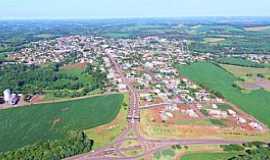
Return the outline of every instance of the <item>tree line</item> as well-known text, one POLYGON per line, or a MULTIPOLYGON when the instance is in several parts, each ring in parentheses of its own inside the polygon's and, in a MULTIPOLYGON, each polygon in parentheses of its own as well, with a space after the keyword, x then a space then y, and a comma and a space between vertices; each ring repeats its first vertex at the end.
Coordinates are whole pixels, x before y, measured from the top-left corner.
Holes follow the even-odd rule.
POLYGON ((83 153, 88 152, 91 150, 94 143, 94 141, 90 139, 88 139, 85 133, 81 131, 72 131, 69 136, 61 140, 57 140, 44 142, 37 143, 29 146, 26 146, 22 148, 16 150, 3 153, 0 153, 0 159, 3 160, 58 160, 76 155, 83 153))
POLYGON ((239 154, 236 154, 233 156, 227 159, 228 160, 269 160, 270 158, 270 144, 269 144, 262 142, 248 142, 250 143, 245 143, 241 145, 225 145, 220 147, 222 147, 224 151, 228 152, 232 152, 232 153, 236 152, 239 154))

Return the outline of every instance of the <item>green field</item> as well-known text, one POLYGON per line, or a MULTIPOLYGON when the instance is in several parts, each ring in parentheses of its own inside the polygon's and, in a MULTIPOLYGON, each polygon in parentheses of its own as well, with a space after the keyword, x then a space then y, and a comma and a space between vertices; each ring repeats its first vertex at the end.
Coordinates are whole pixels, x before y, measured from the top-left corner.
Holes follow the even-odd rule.
POLYGON ((184 156, 179 160, 227 160, 227 159, 232 157, 235 155, 232 153, 195 153, 193 154, 189 154, 184 156))
POLYGON ((257 67, 261 68, 265 66, 263 64, 259 64, 242 58, 226 57, 224 57, 216 60, 218 63, 227 64, 242 66, 249 67, 257 67))
POLYGON ((254 116, 259 120, 264 123, 270 127, 270 119, 269 117, 270 109, 269 105, 270 101, 270 93, 266 91, 262 90, 256 90, 249 93, 245 93, 241 92, 238 88, 233 87, 233 83, 238 79, 228 72, 212 63, 204 62, 197 62, 199 63, 194 63, 190 65, 178 66, 180 73, 190 79, 208 89, 223 96, 223 97, 231 102, 236 105, 240 106, 241 109, 254 116))
POLYGON ((92 128, 104 124, 111 122, 117 115, 120 109, 123 99, 123 95, 117 94, 112 95, 101 96, 71 101, 68 101, 50 104, 42 104, 23 107, 5 110, 0 110, 0 152, 16 149, 37 142, 43 142, 49 140, 61 139, 69 132, 72 130, 82 130, 92 128))
POLYGON ((181 150, 180 149, 168 148, 169 149, 164 149, 155 153, 154 156, 153 160, 154 159, 155 160, 162 160, 173 159, 177 152, 181 150))
POLYGON ((241 25, 232 25, 214 24, 209 25, 197 24, 186 28, 186 31, 191 38, 192 43, 190 48, 193 52, 204 53, 222 54, 226 53, 237 54, 247 53, 252 54, 252 53, 257 54, 265 54, 263 53, 269 54, 270 49, 269 45, 269 39, 270 31, 269 26, 260 26, 244 27, 241 25), (233 51, 230 49, 234 48, 233 51))
POLYGON ((124 94, 124 97, 123 102, 121 106, 121 108, 116 118, 111 122, 101 126, 85 130, 86 135, 91 139, 94 139, 95 141, 94 146, 93 144, 93 149, 101 148, 104 147, 109 144, 123 132, 127 125, 126 116, 127 118, 128 112, 128 103, 129 105, 128 97, 129 99, 128 94, 124 94))
POLYGON ((270 77, 270 68, 264 68, 248 67, 234 65, 222 64, 220 66, 226 70, 231 73, 236 77, 242 77, 242 78, 246 77, 250 78, 255 77, 255 78, 259 76, 256 75, 260 74, 264 76, 265 78, 270 77))
POLYGON ((78 82, 81 83, 89 85, 91 85, 91 83, 94 83, 93 80, 92 76, 87 74, 83 73, 84 69, 78 68, 70 68, 72 67, 68 68, 63 67, 61 68, 60 69, 60 73, 65 74, 71 76, 78 77, 78 82))

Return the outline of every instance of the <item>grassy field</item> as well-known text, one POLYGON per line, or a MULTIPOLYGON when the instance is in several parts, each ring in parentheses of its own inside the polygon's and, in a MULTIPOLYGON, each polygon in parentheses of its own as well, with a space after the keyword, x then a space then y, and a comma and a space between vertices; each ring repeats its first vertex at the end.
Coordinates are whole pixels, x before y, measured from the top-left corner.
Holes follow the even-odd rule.
POLYGON ((167 148, 169 149, 165 149, 161 151, 155 153, 154 156, 154 160, 162 160, 173 159, 176 154, 177 151, 179 151, 171 148, 167 148))
POLYGON ((228 158, 236 154, 237 153, 229 152, 224 152, 222 148, 218 145, 190 145, 188 146, 180 146, 180 148, 173 147, 161 150, 161 151, 154 153, 153 159, 156 160, 166 160, 170 159, 189 160, 224 160, 221 158, 228 158))
POLYGON ((94 149, 100 148, 105 146, 112 142, 115 138, 121 134, 123 130, 127 127, 127 123, 126 119, 128 112, 128 94, 124 94, 124 99, 120 110, 118 115, 117 116, 113 121, 107 124, 103 125, 93 128, 85 130, 86 133, 88 137, 94 139, 95 141, 93 148, 94 149))
POLYGON ((75 76, 79 78, 79 80, 78 81, 84 84, 92 85, 90 84, 93 83, 93 81, 91 75, 90 75, 83 73, 84 69, 84 67, 76 67, 78 66, 72 67, 72 66, 70 67, 62 67, 60 70, 60 72, 71 76, 75 76))
POLYGON ((189 146, 187 150, 182 152, 184 153, 179 160, 226 160, 229 158, 234 156, 235 155, 241 153, 239 152, 233 152, 231 151, 225 152, 223 148, 222 148, 218 145, 196 145, 192 146, 189 146))
POLYGON ((115 94, 113 95, 101 96, 84 99, 56 103, 50 104, 42 104, 23 107, 5 110, 0 110, 0 152, 15 149, 20 147, 38 142, 63 138, 66 134, 72 130, 84 130, 90 128, 96 127, 110 122, 116 117, 120 109, 123 100, 123 96, 119 94, 115 94))
POLYGON ((270 68, 265 68, 247 67, 243 67, 239 66, 222 64, 221 67, 223 68, 234 75, 236 77, 240 77, 241 79, 236 83, 239 87, 243 89, 244 92, 252 90, 255 90, 259 88, 262 88, 267 91, 270 91, 270 68))
POLYGON ((246 94, 241 92, 238 88, 233 87, 233 83, 237 80, 237 78, 222 68, 215 65, 211 63, 205 62, 200 62, 189 65, 181 66, 177 66, 181 74, 211 90, 218 93, 223 94, 224 98, 228 100, 236 105, 240 106, 243 110, 256 117, 256 118, 270 127, 270 118, 267 116, 270 112, 269 104, 270 100, 270 93, 266 91, 262 90, 256 90, 246 94))
POLYGON ((179 160, 226 160, 234 155, 234 153, 193 153, 195 154, 189 154, 184 156, 179 160))
POLYGON ((180 119, 182 120, 177 120, 176 123, 178 125, 197 125, 204 126, 208 126, 212 124, 208 119, 192 119, 184 120, 180 119))
POLYGON ((239 77, 246 77, 247 74, 249 74, 252 76, 250 77, 255 76, 258 74, 266 75, 264 76, 266 77, 270 77, 270 68, 262 68, 248 67, 238 66, 225 64, 221 64, 222 68, 226 69, 228 71, 234 75, 234 76, 239 77))
POLYGON ((256 67, 261 68, 266 67, 262 64, 259 64, 245 59, 239 58, 227 57, 225 58, 226 57, 218 59, 216 61, 223 64, 227 64, 240 66, 251 67, 256 67))

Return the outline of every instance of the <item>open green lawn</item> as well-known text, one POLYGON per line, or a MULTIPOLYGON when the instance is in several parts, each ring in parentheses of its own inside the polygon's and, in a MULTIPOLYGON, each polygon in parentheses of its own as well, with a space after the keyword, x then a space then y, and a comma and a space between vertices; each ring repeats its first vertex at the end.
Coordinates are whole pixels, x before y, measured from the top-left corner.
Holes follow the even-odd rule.
POLYGON ((120 109, 123 99, 123 95, 117 94, 112 95, 101 96, 84 99, 48 104, 42 104, 29 106, 18 108, 4 110, 0 110, 0 152, 11 150, 22 147, 26 145, 32 144, 36 142, 49 140, 60 139, 64 137, 69 131, 74 130, 82 130, 91 128, 111 122, 117 115, 120 109))
POLYGON ((78 68, 61 68, 60 71, 62 73, 72 76, 78 77, 78 81, 84 84, 88 84, 91 85, 91 83, 94 83, 92 79, 91 75, 90 75, 83 73, 84 69, 78 68))
POLYGON ((256 90, 249 93, 242 93, 238 88, 234 88, 233 83, 238 79, 228 72, 212 63, 206 62, 197 62, 199 63, 194 63, 190 65, 179 65, 178 68, 181 74, 192 80, 197 83, 202 85, 210 90, 217 92, 221 94, 228 100, 236 105, 240 106, 243 110, 256 117, 256 118, 270 127, 270 117, 269 119, 270 107, 269 105, 270 101, 270 92, 262 90, 256 90))
POLYGON ((234 156, 234 153, 192 153, 194 154, 189 154, 182 157, 180 160, 227 160, 229 158, 234 156))

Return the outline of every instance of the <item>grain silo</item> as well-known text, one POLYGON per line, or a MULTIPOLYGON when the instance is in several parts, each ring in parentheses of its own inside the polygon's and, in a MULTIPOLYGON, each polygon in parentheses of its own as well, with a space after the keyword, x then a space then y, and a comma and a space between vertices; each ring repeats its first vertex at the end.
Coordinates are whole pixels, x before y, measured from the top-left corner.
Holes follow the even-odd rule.
POLYGON ((11 98, 11 93, 10 89, 6 89, 6 91, 5 89, 3 93, 4 97, 4 101, 6 102, 9 102, 11 98))

